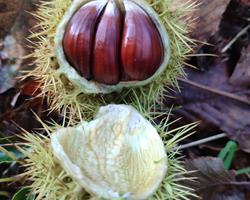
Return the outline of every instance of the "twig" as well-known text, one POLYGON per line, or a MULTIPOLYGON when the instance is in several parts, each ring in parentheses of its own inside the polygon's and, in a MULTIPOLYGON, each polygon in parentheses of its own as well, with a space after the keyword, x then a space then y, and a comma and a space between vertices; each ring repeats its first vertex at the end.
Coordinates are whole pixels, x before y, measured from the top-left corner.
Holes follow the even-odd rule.
POLYGON ((247 26, 243 29, 229 42, 221 51, 223 53, 225 53, 238 39, 240 37, 247 32, 250 27, 250 25, 247 26))
POLYGON ((227 182, 219 182, 212 184, 206 185, 195 190, 198 191, 199 191, 213 187, 215 187, 221 185, 226 185, 241 186, 249 186, 250 184, 250 182, 244 181, 239 182, 235 181, 231 181, 227 182))
POLYGON ((201 144, 213 141, 219 139, 226 137, 227 135, 226 133, 223 133, 219 134, 209 137, 199 140, 186 144, 182 145, 179 146, 174 148, 176 151, 177 149, 180 150, 185 149, 190 147, 197 146, 201 144))
POLYGON ((250 105, 250 101, 245 98, 243 98, 234 94, 227 92, 223 91, 200 84, 193 81, 184 79, 182 78, 178 78, 178 81, 180 81, 187 84, 200 89, 205 90, 218 95, 226 97, 245 104, 250 105))

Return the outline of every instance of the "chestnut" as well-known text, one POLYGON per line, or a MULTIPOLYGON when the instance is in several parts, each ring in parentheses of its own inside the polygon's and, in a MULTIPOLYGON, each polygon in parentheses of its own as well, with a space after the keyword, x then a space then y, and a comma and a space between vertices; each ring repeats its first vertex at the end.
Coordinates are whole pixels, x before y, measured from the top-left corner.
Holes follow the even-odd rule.
POLYGON ((155 13, 145 1, 123 0, 95 0, 91 1, 75 0, 69 10, 64 17, 57 31, 56 42, 57 58, 60 66, 65 66, 62 68, 74 68, 75 73, 68 76, 81 76, 82 80, 86 86, 86 93, 106 93, 125 87, 144 85, 150 82, 166 68, 169 56, 169 49, 168 34, 155 13))

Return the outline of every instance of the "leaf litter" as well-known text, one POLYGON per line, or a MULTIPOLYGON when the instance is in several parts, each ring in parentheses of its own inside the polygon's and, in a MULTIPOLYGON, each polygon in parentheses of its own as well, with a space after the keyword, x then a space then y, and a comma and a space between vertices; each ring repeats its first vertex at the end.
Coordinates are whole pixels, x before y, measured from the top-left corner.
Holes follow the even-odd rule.
MULTIPOLYGON (((172 118, 182 118, 182 123, 201 121, 196 135, 184 141, 190 142, 223 132, 227 137, 216 141, 191 147, 184 151, 187 160, 186 168, 190 170, 196 170, 193 175, 197 177, 192 186, 205 200, 237 200, 250 199, 249 190, 249 178, 245 175, 237 175, 235 171, 250 166, 249 158, 250 148, 250 86, 249 80, 250 36, 249 29, 243 31, 249 24, 250 19, 249 6, 249 0, 210 0, 201 0, 200 8, 196 13, 197 21, 195 30, 192 34, 198 40, 203 41, 195 53, 201 56, 189 58, 190 65, 194 65, 197 69, 186 68, 187 79, 180 79, 181 93, 171 92, 172 98, 166 99, 164 103, 168 106, 177 106, 173 113, 172 118), (224 148, 229 138, 239 143, 230 169, 225 169, 222 160, 216 157, 220 150, 224 148), (213 56, 202 56, 203 55, 215 55, 213 56)), ((16 81, 16 76, 28 63, 20 58, 27 52, 25 43, 23 39, 34 22, 31 16, 22 11, 27 10, 35 10, 33 3, 37 0, 16 0, 10 1, 0 0, 0 35, 1 41, 12 41, 12 50, 20 49, 19 54, 17 50, 14 55, 7 50, 4 44, 0 42, 0 123, 1 138, 16 135, 19 125, 27 129, 38 128, 39 125, 33 116, 32 109, 43 120, 54 118, 55 122, 61 120, 57 113, 48 116, 46 103, 41 99, 33 99, 32 95, 36 87, 36 83, 30 79, 25 82, 16 81)), ((0 191, 7 191, 6 199, 10 199, 14 192, 21 188, 21 182, 10 185, 0 184, 0 191)), ((1 176, 13 175, 20 170, 18 165, 10 166, 5 164, 0 166, 0 171, 7 172, 1 176)))

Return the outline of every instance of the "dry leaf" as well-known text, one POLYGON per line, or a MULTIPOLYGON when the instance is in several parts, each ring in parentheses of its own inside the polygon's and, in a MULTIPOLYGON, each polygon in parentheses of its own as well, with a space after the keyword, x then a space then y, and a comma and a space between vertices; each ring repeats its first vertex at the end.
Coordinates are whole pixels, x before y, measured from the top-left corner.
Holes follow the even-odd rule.
POLYGON ((248 47, 242 50, 241 58, 240 59, 230 79, 230 82, 235 85, 241 86, 250 87, 250 65, 249 67, 250 61, 250 44, 248 47))
POLYGON ((188 80, 180 79, 181 92, 172 92, 173 99, 166 99, 167 106, 175 105, 182 107, 175 112, 177 118, 180 117, 186 122, 201 121, 201 126, 199 127, 201 132, 200 136, 203 137, 202 133, 219 133, 223 132, 227 133, 230 138, 239 142, 240 148, 246 152, 250 152, 250 101, 249 78, 249 56, 248 49, 242 51, 242 55, 239 64, 237 64, 242 49, 250 44, 250 38, 248 33, 244 38, 239 37, 228 49, 225 53, 221 53, 225 46, 228 46, 233 38, 249 24, 246 17, 250 14, 245 11, 248 9, 235 1, 231 1, 220 25, 220 30, 213 35, 208 42, 217 45, 211 46, 204 46, 200 49, 200 53, 217 55, 217 57, 200 56, 193 58, 192 63, 197 69, 187 68, 188 80), (235 80, 234 84, 231 83, 235 80))
POLYGON ((247 6, 250 6, 250 0, 240 0, 240 4, 241 3, 247 6))
POLYGON ((201 125, 200 127, 201 131, 209 133, 218 130, 227 133, 230 138, 239 142, 240 148, 247 152, 250 152, 250 101, 248 99, 250 92, 247 88, 239 87, 230 84, 228 73, 228 66, 226 62, 223 62, 222 58, 213 58, 210 64, 208 59, 205 60, 208 65, 201 65, 205 68, 199 71, 191 69, 187 70, 189 80, 180 80, 181 92, 174 92, 170 94, 176 98, 170 99, 166 99, 166 104, 169 106, 173 104, 178 106, 181 105, 181 108, 174 112, 177 117, 182 117, 184 121, 190 122, 195 121, 201 121, 201 125))
POLYGON ((14 0, 8 1, 4 0, 0 0, 0 38, 4 36, 5 34, 11 30, 11 28, 15 22, 17 15, 18 17, 19 12, 22 7, 24 1, 22 0, 14 0))
POLYGON ((194 182, 189 182, 188 186, 194 189, 200 197, 205 200, 245 200, 245 195, 235 187, 232 186, 236 183, 235 176, 235 172, 231 170, 227 170, 224 168, 222 160, 214 157, 201 157, 187 162, 185 166, 187 170, 192 171, 196 171, 190 175, 197 178, 194 182))
POLYGON ((197 22, 196 26, 199 27, 193 32, 193 36, 197 39, 201 41, 207 41, 214 33, 218 31, 222 16, 231 0, 200 0, 201 6, 197 10, 194 16, 198 17, 197 18, 197 22))
MULTIPOLYGON (((4 93, 6 91, 14 86, 16 82, 15 78, 21 65, 22 61, 22 57, 24 56, 24 52, 22 46, 17 42, 15 38, 11 36, 7 36, 4 41, 3 44, 3 49, 0 53, 5 55, 5 57, 6 61, 2 63, 2 66, 0 66, 0 94, 4 93)), ((1 57, 0 60, 1 62, 1 57)))

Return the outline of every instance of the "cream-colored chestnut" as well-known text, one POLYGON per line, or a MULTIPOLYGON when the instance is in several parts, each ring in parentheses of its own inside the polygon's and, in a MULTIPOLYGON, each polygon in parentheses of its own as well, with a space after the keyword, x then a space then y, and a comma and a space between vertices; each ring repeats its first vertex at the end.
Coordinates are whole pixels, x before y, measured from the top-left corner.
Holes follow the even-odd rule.
POLYGON ((83 122, 76 127, 61 128, 51 135, 51 139, 52 151, 57 161, 72 178, 87 191, 94 196, 106 199, 121 198, 136 200, 146 199, 152 195, 157 189, 165 176, 167 169, 167 157, 163 142, 153 125, 140 114, 137 110, 130 106, 126 105, 110 105, 101 107, 95 118, 89 122, 83 122))

